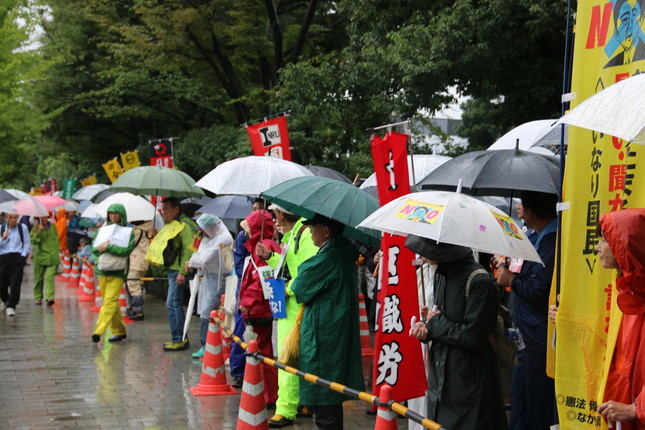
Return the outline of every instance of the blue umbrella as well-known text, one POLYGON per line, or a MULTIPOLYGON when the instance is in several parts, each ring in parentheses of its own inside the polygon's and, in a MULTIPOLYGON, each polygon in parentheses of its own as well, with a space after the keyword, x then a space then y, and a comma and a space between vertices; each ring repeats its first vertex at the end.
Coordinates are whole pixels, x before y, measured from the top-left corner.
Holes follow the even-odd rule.
POLYGON ((209 214, 217 216, 223 219, 233 219, 244 218, 252 212, 252 200, 245 196, 233 195, 226 195, 215 198, 203 206, 196 210, 196 212, 209 214))

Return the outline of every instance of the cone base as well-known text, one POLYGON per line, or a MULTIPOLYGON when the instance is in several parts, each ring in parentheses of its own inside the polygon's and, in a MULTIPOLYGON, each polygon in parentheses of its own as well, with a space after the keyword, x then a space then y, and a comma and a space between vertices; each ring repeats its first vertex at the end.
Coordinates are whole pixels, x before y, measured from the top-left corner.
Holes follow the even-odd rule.
POLYGON ((369 347, 371 348, 362 348, 362 356, 371 356, 375 353, 374 352, 373 348, 369 347))
POLYGON ((229 385, 205 385, 199 384, 195 387, 190 388, 191 393, 195 396, 210 395, 230 395, 237 394, 237 392, 234 388, 229 385))
POLYGON ((100 306, 94 306, 89 310, 92 312, 100 312, 100 306))
POLYGON ((126 316, 123 316, 122 318, 124 323, 129 324, 136 322, 130 318, 126 316))

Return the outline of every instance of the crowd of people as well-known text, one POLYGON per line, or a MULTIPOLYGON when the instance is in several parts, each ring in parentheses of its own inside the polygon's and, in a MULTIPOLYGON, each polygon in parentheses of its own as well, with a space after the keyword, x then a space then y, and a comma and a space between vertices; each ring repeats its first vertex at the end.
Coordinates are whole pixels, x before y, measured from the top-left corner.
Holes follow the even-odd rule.
MULTIPOLYGON (((19 302, 23 268, 32 255, 35 277, 33 296, 36 304, 54 305, 54 278, 63 252, 92 261, 104 301, 91 340, 98 343, 109 327, 112 334, 108 342, 120 342, 127 338, 118 299, 126 281, 130 298, 130 316, 143 320, 144 295, 140 279, 147 273, 154 252, 167 274, 168 286, 166 303, 170 340, 163 345, 163 351, 182 351, 191 347, 185 332, 184 290, 192 278, 199 280, 197 313, 200 317, 200 347, 191 356, 203 357, 210 312, 219 308, 229 274, 237 275, 237 287, 229 292, 235 296, 234 333, 245 340, 256 339, 261 355, 277 357, 297 330, 300 370, 364 391, 359 328, 358 293, 362 287, 368 298, 375 298, 375 280, 372 273, 380 258, 377 250, 360 250, 342 234, 345 225, 318 214, 306 220, 274 203, 265 209, 263 200, 255 200, 252 211, 240 224, 239 233, 231 232, 219 217, 197 213, 194 220, 184 213, 176 197, 163 200, 163 228, 157 232, 151 221, 128 224, 125 206, 116 202, 108 208, 105 226, 129 227, 129 238, 121 246, 105 241, 92 244, 96 225, 88 230, 79 228, 77 215, 59 210, 55 222, 48 217, 37 218, 32 226, 16 214, 7 214, 0 230, 0 299, 7 316, 14 316, 19 302), (286 318, 275 321, 263 282, 267 272, 284 281, 286 318)), ((558 223, 555 209, 558 196, 524 191, 517 211, 543 264, 479 255, 468 248, 409 235, 405 245, 420 257, 429 271, 429 306, 420 307, 420 319, 408 332, 426 349, 429 364, 418 372, 428 379, 424 410, 417 411, 449 429, 547 429, 558 421, 553 380, 546 374, 547 322, 556 315, 557 307, 549 307, 549 296, 554 269, 558 223), (518 357, 512 371, 509 420, 506 413, 499 361, 492 336, 500 322, 500 307, 510 310, 504 329, 513 334, 518 357)), ((611 421, 623 421, 623 428, 645 429, 645 351, 641 345, 645 332, 645 210, 629 209, 601 216, 597 249, 603 268, 617 270, 618 306, 625 313, 604 398, 597 411, 611 421)), ((343 429, 343 402, 347 397, 323 387, 301 382, 298 377, 261 363, 264 397, 267 407, 276 409, 268 424, 274 428, 289 426, 299 417, 313 417, 318 429, 343 429)), ((230 373, 233 386, 242 386, 245 363, 244 351, 235 343, 230 355, 230 373)))

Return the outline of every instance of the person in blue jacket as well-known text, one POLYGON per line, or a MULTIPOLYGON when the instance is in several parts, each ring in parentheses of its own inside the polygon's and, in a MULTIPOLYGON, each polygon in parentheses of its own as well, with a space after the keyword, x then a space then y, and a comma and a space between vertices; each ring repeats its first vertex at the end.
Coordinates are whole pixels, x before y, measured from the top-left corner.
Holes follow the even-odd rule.
POLYGON ((545 266, 536 262, 523 261, 520 273, 515 274, 500 265, 497 280, 500 285, 511 285, 511 305, 513 321, 518 330, 522 341, 518 353, 518 362, 513 371, 510 428, 514 430, 521 429, 533 429, 546 430, 556 422, 554 381, 546 375, 547 324, 549 307, 549 297, 554 269, 556 240, 558 224, 556 206, 558 200, 557 195, 535 192, 524 192, 521 197, 525 224, 534 229, 538 236, 533 244, 545 266))

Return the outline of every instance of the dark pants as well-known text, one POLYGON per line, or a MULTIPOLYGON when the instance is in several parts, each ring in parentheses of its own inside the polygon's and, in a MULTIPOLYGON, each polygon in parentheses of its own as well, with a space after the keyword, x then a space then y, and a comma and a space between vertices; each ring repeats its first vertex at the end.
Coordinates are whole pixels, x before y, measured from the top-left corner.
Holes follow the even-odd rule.
POLYGON ((315 406, 311 406, 314 416, 314 422, 317 428, 327 430, 343 430, 343 407, 341 403, 337 405, 315 406))
POLYGON ((554 413, 555 396, 554 381, 546 375, 546 351, 536 351, 524 349, 518 353, 518 362, 513 371, 510 430, 548 430, 556 421, 554 413))
POLYGON ((25 260, 19 253, 10 253, 8 254, 0 255, 0 301, 7 303, 7 307, 15 308, 19 302, 21 291, 21 286, 23 275, 25 260))

